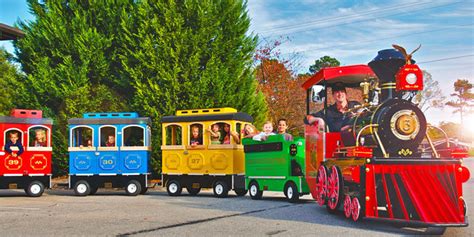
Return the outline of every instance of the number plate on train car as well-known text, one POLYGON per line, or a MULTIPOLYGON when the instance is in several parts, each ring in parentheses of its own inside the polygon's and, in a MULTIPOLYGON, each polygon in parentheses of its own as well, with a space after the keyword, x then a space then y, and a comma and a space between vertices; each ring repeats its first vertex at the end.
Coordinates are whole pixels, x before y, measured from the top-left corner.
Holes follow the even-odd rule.
POLYGON ((18 187, 16 183, 10 183, 9 185, 9 189, 17 189, 18 187))

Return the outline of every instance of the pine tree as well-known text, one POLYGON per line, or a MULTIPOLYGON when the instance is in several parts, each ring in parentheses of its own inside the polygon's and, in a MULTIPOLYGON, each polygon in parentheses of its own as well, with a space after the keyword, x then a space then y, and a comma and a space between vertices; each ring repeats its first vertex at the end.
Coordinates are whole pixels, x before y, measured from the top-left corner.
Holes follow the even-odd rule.
POLYGON ((26 76, 21 83, 26 86, 33 101, 28 107, 43 110, 45 116, 53 118, 56 126, 53 136, 54 149, 53 157, 55 173, 64 173, 67 169, 67 119, 81 116, 83 112, 106 111, 119 111, 128 110, 127 101, 131 99, 133 94, 127 94, 129 83, 120 73, 121 67, 120 60, 118 56, 122 49, 120 40, 121 30, 119 26, 123 19, 129 17, 128 11, 136 6, 130 1, 125 0, 111 1, 97 1, 92 4, 87 1, 45 1, 41 3, 35 0, 28 0, 29 8, 37 20, 29 22, 19 22, 20 28, 26 33, 24 38, 14 42, 16 54, 26 76))
POLYGON ((124 56, 122 63, 125 67, 125 72, 131 79, 136 92, 134 99, 134 105, 141 113, 151 116, 154 121, 154 146, 157 150, 161 142, 161 131, 160 120, 162 116, 175 114, 176 110, 183 109, 222 107, 234 107, 240 111, 248 113, 253 116, 257 124, 262 123, 266 116, 266 106, 264 96, 256 91, 256 83, 252 68, 252 56, 256 46, 257 36, 247 35, 250 22, 246 9, 246 4, 242 1, 229 0, 217 1, 207 0, 203 1, 195 0, 184 1, 166 0, 158 2, 143 0, 136 21, 126 22, 131 26, 124 28, 131 29, 127 34, 130 55, 124 56))
POLYGON ((11 109, 16 108, 28 108, 28 105, 32 103, 31 100, 32 99, 27 92, 25 85, 20 81, 24 80, 25 75, 20 72, 17 67, 13 62, 13 55, 9 54, 4 48, 0 48, 0 115, 9 115, 11 109))

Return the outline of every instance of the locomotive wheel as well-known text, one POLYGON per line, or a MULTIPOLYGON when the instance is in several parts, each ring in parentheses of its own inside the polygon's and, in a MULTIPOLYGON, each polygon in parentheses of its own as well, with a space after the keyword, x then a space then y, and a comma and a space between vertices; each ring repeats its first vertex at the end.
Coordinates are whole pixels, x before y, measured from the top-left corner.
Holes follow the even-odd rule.
POLYGON ((148 187, 144 187, 144 189, 143 187, 140 193, 142 195, 147 193, 148 189, 148 187))
POLYGON ((84 180, 80 180, 75 184, 74 189, 74 191, 77 196, 88 196, 86 195, 90 194, 91 190, 90 186, 88 182, 84 180))
POLYGON ((346 195, 344 201, 344 213, 346 218, 350 218, 352 213, 352 201, 350 196, 348 195, 346 195))
POLYGON ((247 192, 247 190, 243 189, 234 189, 234 191, 236 194, 236 195, 240 197, 241 196, 245 196, 247 192))
POLYGON ((227 183, 223 181, 216 181, 213 188, 214 196, 215 196, 219 198, 223 198, 227 197, 229 190, 227 183))
POLYGON ((259 186, 257 182, 256 181, 252 181, 249 185, 249 194, 252 199, 257 200, 261 199, 263 194, 263 191, 259 190, 259 186))
POLYGON ((296 186, 293 182, 288 182, 285 186, 284 193, 285 191, 285 196, 287 197, 288 201, 293 203, 298 201, 300 196, 296 186))
POLYGON ((358 221, 360 217, 361 206, 360 205, 359 199, 356 197, 355 196, 352 200, 351 206, 351 210, 352 218, 354 221, 358 221))
POLYGON ((179 196, 181 194, 182 190, 182 188, 179 182, 180 181, 174 180, 170 180, 172 181, 168 181, 167 186, 167 191, 169 196, 179 196))
POLYGON ((26 194, 31 197, 38 197, 42 195, 43 193, 45 188, 42 182, 38 181, 32 181, 25 190, 26 194))
POLYGON ((188 193, 193 196, 197 195, 200 191, 201 190, 200 186, 199 188, 193 188, 192 185, 190 185, 186 187, 188 193))
POLYGON ((325 204, 326 204, 327 190, 327 168, 323 165, 322 164, 318 170, 318 171, 316 179, 316 200, 319 205, 322 206, 325 204))
POLYGON ((130 180, 126 186, 125 190, 127 195, 132 196, 137 196, 141 191, 141 186, 140 182, 139 182, 135 180, 130 180))
POLYGON ((332 166, 331 171, 328 177, 328 193, 327 208, 328 212, 333 213, 338 209, 342 202, 342 197, 343 187, 342 176, 339 168, 335 166, 332 166))

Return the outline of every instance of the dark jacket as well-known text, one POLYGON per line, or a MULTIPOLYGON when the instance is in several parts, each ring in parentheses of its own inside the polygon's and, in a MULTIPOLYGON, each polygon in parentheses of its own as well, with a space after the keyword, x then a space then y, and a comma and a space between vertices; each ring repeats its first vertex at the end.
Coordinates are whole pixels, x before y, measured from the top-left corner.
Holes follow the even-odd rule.
MULTIPOLYGON (((351 120, 352 120, 351 116, 349 116, 345 115, 337 110, 337 108, 336 104, 331 104, 327 109, 326 115, 324 115, 324 109, 316 113, 312 114, 311 115, 315 117, 319 117, 324 119, 324 120, 328 126, 330 132, 339 132, 343 126, 351 124, 351 120)), ((349 101, 348 104, 348 109, 354 108, 356 105, 360 105, 360 103, 356 101, 349 101)), ((307 125, 309 123, 308 122, 306 118, 304 120, 307 125)))
POLYGON ((11 149, 12 146, 18 147, 19 151, 15 154, 20 155, 24 152, 24 151, 23 147, 20 141, 19 140, 14 144, 10 141, 12 140, 8 140, 5 145, 4 149, 10 154, 13 152, 11 149))

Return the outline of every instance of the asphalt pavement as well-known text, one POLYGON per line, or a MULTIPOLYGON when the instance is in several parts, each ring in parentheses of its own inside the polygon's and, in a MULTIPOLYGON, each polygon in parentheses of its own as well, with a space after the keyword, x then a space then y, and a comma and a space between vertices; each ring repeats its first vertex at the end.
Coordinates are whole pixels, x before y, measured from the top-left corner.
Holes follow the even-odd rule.
MULTIPOLYGON (((27 198, 22 190, 0 190, 0 236, 98 236, 245 236, 373 236, 438 234, 439 229, 409 229, 367 220, 362 220, 356 223, 345 218, 342 212, 330 215, 324 207, 319 207, 312 199, 310 195, 304 196, 299 203, 293 204, 287 202, 283 194, 274 192, 265 192, 262 200, 251 200, 249 196, 239 197, 232 193, 225 199, 214 198, 211 190, 205 190, 197 196, 189 196, 185 190, 181 197, 169 197, 163 188, 150 189, 147 194, 134 197, 126 196, 124 190, 101 190, 95 195, 84 197, 75 197, 72 190, 48 190, 41 198, 27 198)), ((471 171, 471 178, 464 186, 464 195, 469 206, 468 215, 474 219, 474 178, 474 157, 464 161, 471 171)), ((446 236, 474 236, 474 229, 472 225, 464 228, 448 228, 444 234, 446 236)))

